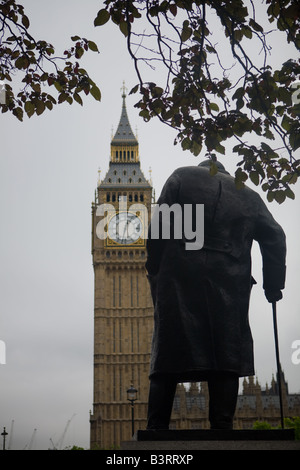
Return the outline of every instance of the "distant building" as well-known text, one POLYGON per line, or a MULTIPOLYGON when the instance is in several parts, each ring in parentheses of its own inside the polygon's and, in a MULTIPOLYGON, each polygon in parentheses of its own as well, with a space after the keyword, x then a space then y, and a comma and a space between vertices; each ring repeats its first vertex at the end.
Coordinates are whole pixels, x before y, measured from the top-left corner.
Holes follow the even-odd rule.
MULTIPOLYGON (((278 383, 273 377, 270 387, 268 386, 263 390, 257 380, 252 377, 243 379, 243 389, 238 398, 234 422, 234 429, 251 429, 255 421, 267 421, 272 427, 280 426, 280 406, 278 388, 278 383)), ((193 383, 187 388, 181 384, 178 386, 175 398, 171 422, 171 428, 176 429, 209 429, 208 408, 209 397, 207 383, 203 382, 201 383, 193 383)), ((288 389, 288 385, 283 376, 283 411, 285 417, 291 417, 300 416, 300 394, 289 394, 288 389)))

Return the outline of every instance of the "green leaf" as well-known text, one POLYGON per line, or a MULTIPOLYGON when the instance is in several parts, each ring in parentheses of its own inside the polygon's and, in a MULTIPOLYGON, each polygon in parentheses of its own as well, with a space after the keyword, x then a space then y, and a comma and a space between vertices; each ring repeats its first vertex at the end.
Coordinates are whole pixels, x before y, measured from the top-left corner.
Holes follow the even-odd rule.
POLYGON ((250 28, 246 26, 242 29, 243 34, 249 39, 253 38, 252 37, 252 32, 250 28))
POLYGON ((217 52, 214 47, 207 45, 206 44, 206 49, 209 53, 213 53, 216 54, 217 52))
POLYGON ((33 103, 30 101, 26 101, 24 108, 26 113, 27 114, 29 118, 33 115, 35 111, 35 107, 33 103))
POLYGON ((15 62, 15 66, 19 69, 26 69, 29 65, 29 61, 27 57, 25 56, 20 56, 15 62))
POLYGON ((144 117, 142 118, 146 121, 149 121, 150 119, 150 115, 148 110, 147 109, 143 109, 139 114, 139 116, 144 117))
POLYGON ((261 186, 263 191, 267 191, 268 190, 270 186, 269 183, 265 183, 261 186))
POLYGON ((90 92, 94 98, 95 100, 100 101, 101 101, 101 93, 99 88, 94 84, 93 85, 90 90, 90 92))
POLYGON ((55 51, 53 47, 48 47, 47 46, 46 51, 49 56, 53 54, 54 54, 55 51))
POLYGON ((298 103, 291 108, 291 111, 293 116, 297 116, 297 118, 300 114, 300 102, 298 103))
POLYGON ((22 18, 22 22, 23 26, 27 29, 29 28, 30 22, 27 16, 25 15, 23 15, 22 18))
POLYGON ((72 35, 71 40, 75 42, 76 41, 80 40, 81 38, 80 37, 76 35, 77 36, 73 36, 72 35))
POLYGON ((84 49, 81 47, 80 47, 76 48, 76 50, 75 57, 79 59, 80 58, 81 58, 84 53, 84 49))
POLYGON ((153 98, 154 97, 160 97, 163 93, 164 92, 163 88, 159 87, 155 86, 157 87, 155 87, 151 90, 153 98))
POLYGON ((96 43, 90 40, 88 42, 88 46, 90 50, 97 52, 99 52, 98 47, 96 43))
POLYGON ((191 142, 189 138, 187 137, 183 139, 181 143, 182 148, 183 150, 187 150, 191 148, 191 142))
POLYGON ((21 107, 16 107, 18 108, 14 108, 13 111, 12 111, 15 116, 21 121, 23 121, 23 111, 21 107))
POLYGON ((259 185, 259 175, 257 171, 251 171, 249 175, 250 176, 250 180, 257 186, 259 185))
POLYGON ((287 197, 293 200, 295 199, 295 195, 293 191, 289 188, 289 190, 288 188, 285 192, 287 197))
POLYGON ((238 168, 235 173, 235 185, 237 189, 241 189, 245 186, 244 182, 248 179, 248 175, 240 168, 238 168))
POLYGON ((242 40, 243 34, 242 30, 235 29, 233 32, 233 37, 235 41, 240 42, 242 40))
POLYGON ((75 92, 73 96, 75 101, 81 105, 83 105, 83 102, 79 94, 75 92))
POLYGON ((263 28, 257 23, 252 19, 250 19, 249 24, 255 31, 263 33, 261 32, 263 32, 263 28))
POLYGON ((54 85, 57 90, 58 91, 60 92, 63 88, 59 81, 54 81, 54 85))
POLYGON ((244 100, 241 98, 239 98, 236 103, 236 107, 238 111, 239 110, 243 108, 245 103, 244 104, 244 100))
POLYGON ((297 173, 294 173, 291 177, 288 182, 290 183, 288 184, 295 184, 297 181, 298 177, 297 173))
POLYGON ((133 87, 129 93, 130 94, 134 94, 138 91, 139 87, 139 85, 135 85, 137 86, 133 87))
POLYGON ((261 146, 262 150, 267 153, 267 155, 271 158, 278 158, 278 154, 267 144, 263 142, 262 141, 261 146))
POLYGON ((286 198, 286 193, 282 190, 278 190, 280 191, 276 191, 274 195, 275 200, 280 204, 284 202, 286 198))
POLYGON ((171 12, 174 17, 177 15, 177 6, 175 4, 171 4, 169 7, 169 8, 171 12))
MULTIPOLYGON (((62 103, 62 102, 66 101, 68 95, 66 94, 68 93, 63 92, 59 95, 58 99, 58 103, 62 103)), ((38 115, 38 112, 37 113, 38 115)))
POLYGON ((286 116, 288 115, 284 115, 283 119, 282 120, 281 125, 283 128, 284 129, 288 132, 290 131, 290 119, 286 116))
POLYGON ((36 93, 40 93, 41 91, 41 87, 39 83, 33 83, 31 86, 31 87, 36 93))
POLYGON ((294 132, 293 134, 292 132, 289 138, 289 141, 291 146, 294 151, 298 149, 300 146, 300 133, 298 133, 294 132))
POLYGON ((257 172, 262 178, 263 180, 265 177, 265 172, 262 166, 262 163, 260 162, 256 162, 255 164, 255 168, 257 172))
POLYGON ((274 134, 268 129, 267 128, 264 134, 265 137, 270 140, 275 140, 274 134))
POLYGON ((202 149, 202 145, 196 141, 193 141, 191 151, 192 152, 194 156, 198 156, 200 153, 202 149))
POLYGON ((94 21, 94 26, 99 26, 103 25, 109 20, 110 16, 109 12, 105 9, 101 9, 98 13, 97 16, 94 21))
POLYGON ((218 172, 218 168, 215 162, 212 161, 210 164, 210 175, 213 176, 217 174, 218 172))
POLYGON ((244 87, 241 87, 237 89, 234 94, 232 98, 234 99, 238 99, 243 97, 245 93, 245 91, 244 87))
POLYGON ((45 104, 48 109, 51 110, 53 109, 53 103, 50 101, 46 101, 45 104))
POLYGON ((36 113, 37 115, 41 115, 44 111, 45 109, 45 103, 42 101, 38 100, 36 103, 36 113))
POLYGON ((218 153, 222 153, 220 154, 225 155, 225 147, 219 143, 219 145, 218 143, 215 147, 215 149, 218 153))
POLYGON ((183 22, 183 26, 181 34, 181 38, 182 42, 183 42, 187 41, 190 37, 192 33, 192 29, 189 26, 189 22, 190 21, 186 20, 183 22))
POLYGON ((214 111, 218 112, 219 110, 219 106, 215 103, 210 103, 209 106, 212 111, 214 111))
POLYGON ((120 30, 126 38, 128 35, 128 25, 126 21, 122 21, 119 26, 120 30))

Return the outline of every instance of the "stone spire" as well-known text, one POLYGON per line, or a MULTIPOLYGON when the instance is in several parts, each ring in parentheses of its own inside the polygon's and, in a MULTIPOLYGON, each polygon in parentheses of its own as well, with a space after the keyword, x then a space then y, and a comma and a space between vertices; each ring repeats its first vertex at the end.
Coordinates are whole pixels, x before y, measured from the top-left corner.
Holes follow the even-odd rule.
POLYGON ((105 186, 108 188, 113 188, 117 187, 121 189, 126 187, 143 189, 152 187, 151 185, 146 179, 140 167, 139 152, 139 144, 137 139, 133 133, 128 117, 126 106, 126 89, 123 82, 122 93, 122 108, 120 120, 116 131, 111 141, 111 154, 110 158, 109 169, 105 177, 101 182, 101 186, 105 186))
POLYGON ((124 145, 137 146, 138 142, 132 130, 129 120, 126 107, 126 87, 123 81, 122 95, 122 99, 123 99, 121 115, 118 127, 116 132, 110 144, 114 146, 116 145, 121 146, 119 145, 124 145))

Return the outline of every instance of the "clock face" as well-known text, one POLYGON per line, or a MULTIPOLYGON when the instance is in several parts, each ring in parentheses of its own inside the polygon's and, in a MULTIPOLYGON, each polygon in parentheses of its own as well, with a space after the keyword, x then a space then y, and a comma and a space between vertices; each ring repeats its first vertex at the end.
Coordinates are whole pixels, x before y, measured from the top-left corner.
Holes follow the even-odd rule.
POLYGON ((120 212, 111 218, 108 224, 108 234, 111 239, 117 243, 120 244, 126 245, 135 243, 142 235, 143 229, 142 222, 138 216, 132 213, 124 212, 120 212))

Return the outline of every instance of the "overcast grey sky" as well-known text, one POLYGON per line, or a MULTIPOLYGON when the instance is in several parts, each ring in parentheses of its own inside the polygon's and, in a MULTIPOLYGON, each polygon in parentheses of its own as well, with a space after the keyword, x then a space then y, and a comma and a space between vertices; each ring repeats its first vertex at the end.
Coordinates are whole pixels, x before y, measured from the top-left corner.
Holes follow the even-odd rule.
MULTIPOLYGON (((5 341, 7 350, 6 365, 0 365, 0 430, 5 426, 9 434, 14 421, 13 434, 8 436, 7 443, 14 449, 28 448, 36 428, 32 449, 47 449, 59 441, 71 418, 62 447, 75 444, 88 448, 89 442, 89 411, 92 407, 93 365, 93 276, 91 252, 91 204, 97 184, 99 167, 103 178, 108 167, 112 127, 117 128, 121 111, 121 87, 124 79, 129 90, 137 83, 133 65, 128 56, 124 39, 115 27, 94 28, 93 21, 103 2, 96 0, 81 1, 77 0, 23 0, 23 4, 31 21, 31 32, 35 37, 48 40, 62 53, 70 43, 70 36, 77 34, 95 41, 99 47, 101 54, 89 53, 81 63, 98 84, 102 93, 101 104, 89 97, 84 100, 84 106, 63 104, 39 117, 25 118, 23 124, 8 114, 1 114, 0 197, 1 230, 0 235, 0 340, 5 341)), ((270 210, 286 232, 288 243, 288 260, 287 286, 283 299, 278 305, 278 321, 281 361, 291 392, 300 392, 300 365, 294 365, 291 360, 293 342, 300 339, 300 320, 299 275, 300 255, 299 244, 300 224, 299 220, 300 192, 298 187, 295 201, 289 200, 280 206, 276 203, 269 204, 270 210)), ((143 123, 134 106, 136 96, 127 96, 128 115, 133 129, 138 129, 142 170, 148 178, 151 166, 153 183, 158 195, 165 180, 174 169, 180 166, 200 163, 204 155, 196 158, 172 145, 176 134, 158 122, 143 123)), ((259 251, 256 245, 253 250, 253 275, 258 282, 253 291, 250 310, 250 318, 255 347, 255 361, 257 377, 262 386, 270 382, 276 370, 271 307, 265 300, 261 285, 261 265, 259 251)), ((235 169, 237 160, 228 154, 220 159, 232 174, 235 169)), ((279 38, 274 47, 276 60, 280 63, 280 55, 284 53, 283 41, 279 38)))

